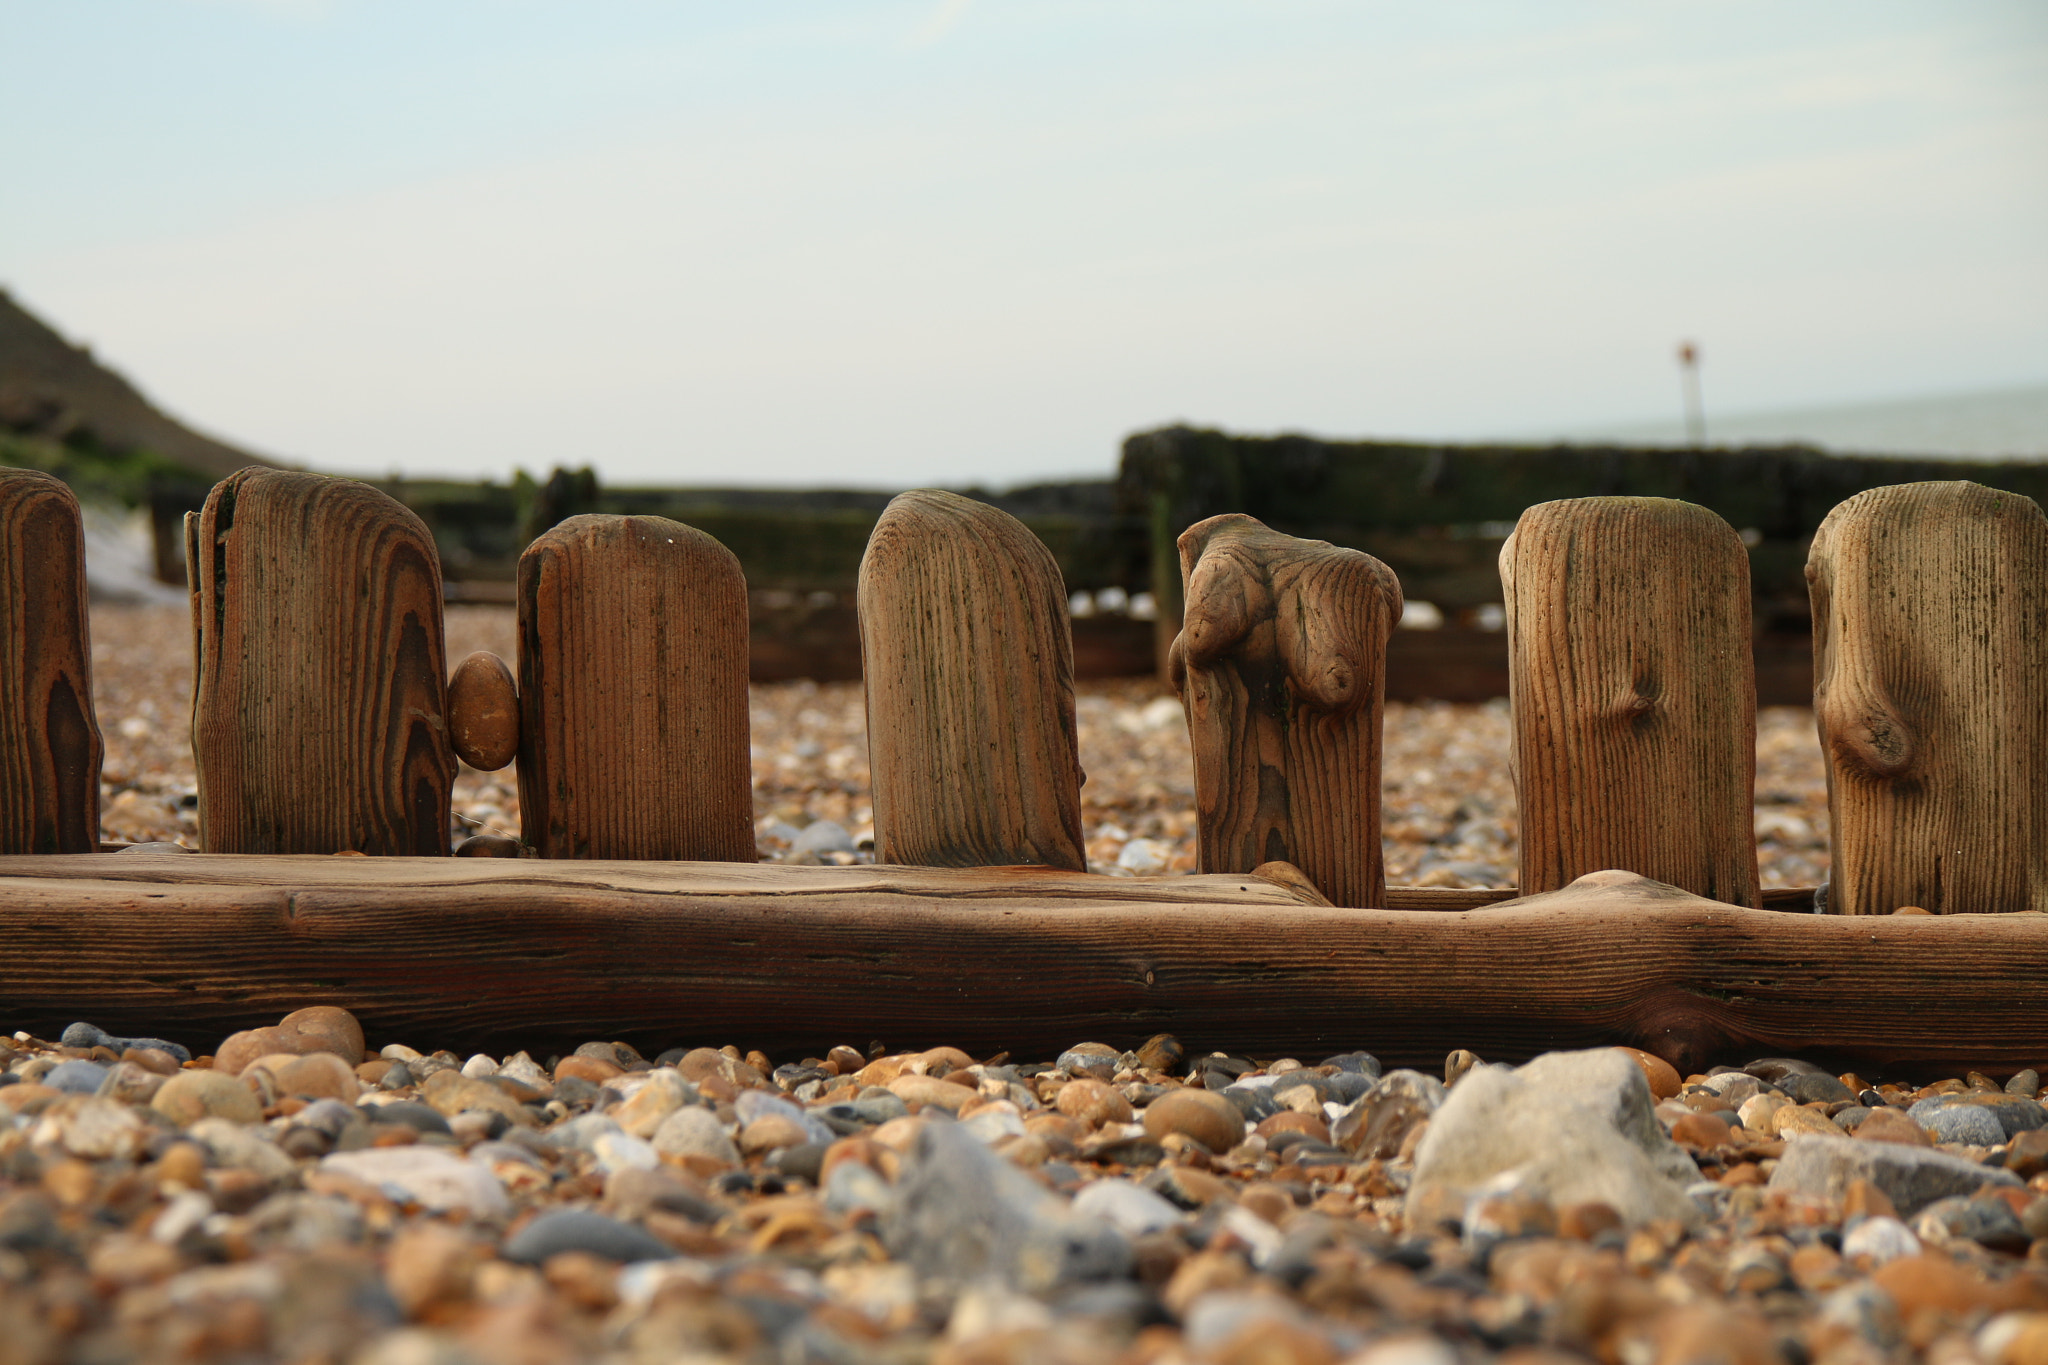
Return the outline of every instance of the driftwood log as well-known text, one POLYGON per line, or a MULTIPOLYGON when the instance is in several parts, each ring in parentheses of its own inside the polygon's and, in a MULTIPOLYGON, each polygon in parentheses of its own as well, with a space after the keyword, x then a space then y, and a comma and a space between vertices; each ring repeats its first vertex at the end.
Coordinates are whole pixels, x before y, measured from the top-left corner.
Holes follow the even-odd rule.
POLYGON ((1517 885, 1530 894, 1553 890, 1598 869, 1624 868, 1713 900, 1756 907, 1760 893, 1753 824, 1756 721, 1747 554, 1736 532, 1715 513, 1694 504, 1659 498, 1602 497, 1548 502, 1526 510, 1499 555, 1509 638, 1514 777, 1520 814, 1517 885))
POLYGON ((546 858, 754 860, 747 680, 748 610, 745 580, 735 557, 713 537, 675 521, 647 516, 581 515, 566 520, 534 541, 520 559, 517 593, 522 718, 518 773, 524 841, 546 858))
POLYGON ((0 468, 0 648, 0 813, 0 853, 90 853, 98 847, 99 784, 103 747, 93 705, 81 510, 71 490, 56 478, 37 471, 0 468))
POLYGON ((386 494, 358 481, 251 467, 219 483, 187 526, 196 656, 193 739, 201 843, 211 852, 445 855, 449 850, 450 792, 455 766, 446 726, 442 588, 435 545, 421 519, 386 494))
POLYGON ((1085 866, 1079 792, 1081 783, 1066 594, 1057 564, 1045 546, 1019 521, 999 509, 950 493, 922 489, 895 497, 878 521, 862 562, 858 585, 877 861, 934 868, 1032 864, 1078 871, 1085 866))
POLYGON ((1391 570, 1365 553, 1275 533, 1251 517, 1234 514, 1203 520, 1179 537, 1185 600, 1183 629, 1169 652, 1169 673, 1186 709, 1193 751, 1201 870, 1212 873, 1245 873, 1271 860, 1291 863, 1337 907, 1383 904, 1380 771, 1385 650, 1401 611, 1401 589, 1391 570))
POLYGON ((562 1050, 595 1038, 621 1038, 647 1048, 732 1041, 790 1059, 847 1040, 1048 1054, 1086 1038, 1128 1047, 1163 1029, 1189 1046, 1307 1059, 1364 1046, 1390 1064, 1436 1068, 1453 1047, 1509 1062, 1551 1049, 1629 1042, 1688 1069, 1793 1050, 1879 1074, 1925 1078, 1959 1065, 2003 1071, 2039 1065, 2048 1027, 2048 919, 2030 915, 1841 917, 1742 909, 1609 872, 1544 896, 1442 915, 1315 907, 1256 877, 1107 878, 1030 869, 809 868, 729 864, 571 863, 477 859, 230 858, 198 854, 120 853, 0 860, 0 985, 11 1025, 49 1036, 77 1018, 210 1048, 226 1033, 317 1002, 356 1010, 376 1042, 562 1050))
POLYGON ((1985 909, 2048 911, 2048 637, 2048 520, 2033 500, 1966 481, 1898 485, 1860 493, 1831 511, 1814 538, 1807 569, 1813 606, 1817 721, 1829 778, 1832 860, 1831 911, 1880 916, 1908 904, 1939 914, 1985 909))

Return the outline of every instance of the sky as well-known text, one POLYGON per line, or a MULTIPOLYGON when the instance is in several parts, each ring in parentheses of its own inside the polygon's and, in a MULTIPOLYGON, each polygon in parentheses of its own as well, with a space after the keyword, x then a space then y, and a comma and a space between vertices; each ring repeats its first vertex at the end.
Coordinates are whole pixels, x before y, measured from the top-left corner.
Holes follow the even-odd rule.
POLYGON ((591 463, 609 483, 991 486, 1112 471, 1125 434, 1173 422, 1343 437, 1483 438, 1667 421, 1678 414, 1677 342, 1699 341, 1708 417, 2048 384, 2048 7, 2035 0, 1725 0, 1721 3, 1430 0, 788 0, 747 6, 666 0, 0 0, 0 285, 197 427, 278 457, 336 471, 476 477, 591 463))

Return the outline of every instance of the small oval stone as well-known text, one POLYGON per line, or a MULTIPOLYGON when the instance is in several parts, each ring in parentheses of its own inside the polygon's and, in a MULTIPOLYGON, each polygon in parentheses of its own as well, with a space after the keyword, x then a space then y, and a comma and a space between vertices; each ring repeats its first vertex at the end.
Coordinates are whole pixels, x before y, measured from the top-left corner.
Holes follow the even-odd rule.
POLYGON ((1161 1096, 1146 1107, 1143 1117, 1145 1131, 1156 1141, 1174 1133, 1181 1133, 1217 1153, 1225 1152, 1243 1141, 1245 1130, 1244 1118, 1235 1104, 1221 1094, 1205 1090, 1183 1089, 1161 1096))
POLYGON ((447 712, 450 738, 457 755, 473 768, 490 772, 509 765, 517 755, 520 736, 520 714, 516 683, 510 667, 494 653, 480 651, 468 655, 456 668, 447 688, 447 712))
POLYGON ((151 1101, 151 1109, 178 1123, 188 1125, 202 1118, 213 1117, 243 1124, 257 1123, 262 1117, 262 1108, 254 1092, 239 1079, 219 1071, 189 1070, 167 1079, 151 1101))
POLYGON ((1054 1103, 1058 1112, 1093 1127, 1110 1122, 1124 1123, 1132 1121, 1134 1113, 1128 1100, 1111 1084, 1091 1078, 1072 1080, 1060 1089, 1054 1103))

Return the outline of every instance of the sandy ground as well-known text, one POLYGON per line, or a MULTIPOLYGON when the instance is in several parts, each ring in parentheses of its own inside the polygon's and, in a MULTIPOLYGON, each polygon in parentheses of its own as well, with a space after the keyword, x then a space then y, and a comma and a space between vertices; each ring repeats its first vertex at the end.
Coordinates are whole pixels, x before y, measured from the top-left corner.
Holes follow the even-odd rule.
MULTIPOLYGON (((1385 724, 1384 823, 1387 875, 1391 882, 1457 886, 1512 886, 1518 818, 1508 769, 1509 717, 1505 701, 1482 705, 1390 704, 1385 724)), ((104 837, 111 840, 171 839, 197 847, 188 723, 191 700, 191 624, 182 607, 94 607, 95 700, 106 743, 102 812, 104 837)), ((1178 703, 1162 685, 1143 679, 1082 684, 1078 701, 1090 863, 1100 871, 1139 875, 1194 871, 1196 856, 1191 758, 1178 703)), ((834 821, 858 847, 871 835, 865 726, 859 685, 795 683, 757 686, 751 692, 755 813, 764 857, 784 856, 796 833, 814 821, 834 821)), ((1763 880, 1766 886, 1809 886, 1825 879, 1828 864, 1825 784, 1809 710, 1767 707, 1759 716, 1756 827, 1763 880)), ((513 770, 485 773, 463 768, 453 800, 460 829, 517 834, 520 814, 513 770)), ((451 607, 446 622, 450 663, 477 649, 513 656, 511 612, 490 607, 451 607)))

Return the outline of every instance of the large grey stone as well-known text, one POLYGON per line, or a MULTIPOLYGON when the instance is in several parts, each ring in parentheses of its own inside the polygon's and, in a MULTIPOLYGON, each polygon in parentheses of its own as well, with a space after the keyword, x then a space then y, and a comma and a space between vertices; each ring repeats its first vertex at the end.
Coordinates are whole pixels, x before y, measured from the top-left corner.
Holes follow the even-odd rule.
POLYGON ((2002 1093, 1967 1092, 1962 1094, 1938 1095, 1918 1102, 1910 1108, 1908 1115, 1945 1141, 1964 1141, 1993 1146, 2024 1132, 2048 1126, 2048 1110, 2030 1097, 2002 1093), (1969 1116, 1973 1113, 1990 1116, 1998 1125, 1996 1136, 1987 1137, 1950 1138, 1941 1136, 1945 1126, 1962 1131, 1962 1122, 1968 1122, 1972 1131, 1987 1133, 1991 1131, 1969 1116), (1965 1111, 1961 1121, 1944 1116, 1956 1115, 1960 1111, 1965 1111))
POLYGON ((1452 1089, 1419 1145, 1408 1205, 1411 1226, 1461 1214, 1464 1200, 1484 1185, 1497 1191, 1505 1184, 1558 1206, 1595 1201, 1611 1205, 1631 1226, 1664 1217, 1695 1225, 1702 1213, 1686 1189, 1701 1179, 1697 1167, 1667 1136, 1653 1114, 1653 1099, 1640 1067, 1620 1050, 1546 1054, 1516 1071, 1476 1068, 1452 1089))
POLYGON ((1074 1212, 1065 1199, 1041 1187, 952 1122, 932 1122, 923 1128, 905 1159, 892 1204, 882 1219, 883 1240, 893 1254, 928 1279, 960 1284, 991 1280, 1028 1292, 1044 1292, 1069 1284, 1126 1277, 1131 1270, 1131 1250, 1124 1237, 1106 1222, 1074 1212))
POLYGON ((1839 1199, 1855 1179, 1868 1179, 1890 1199, 1902 1218, 1909 1218, 1937 1200, 1954 1195, 1967 1195, 1987 1184, 2020 1185, 2020 1180, 2008 1171, 1983 1166, 1947 1153, 1896 1143, 1816 1136, 1788 1145, 1768 1183, 1769 1187, 1839 1199))

